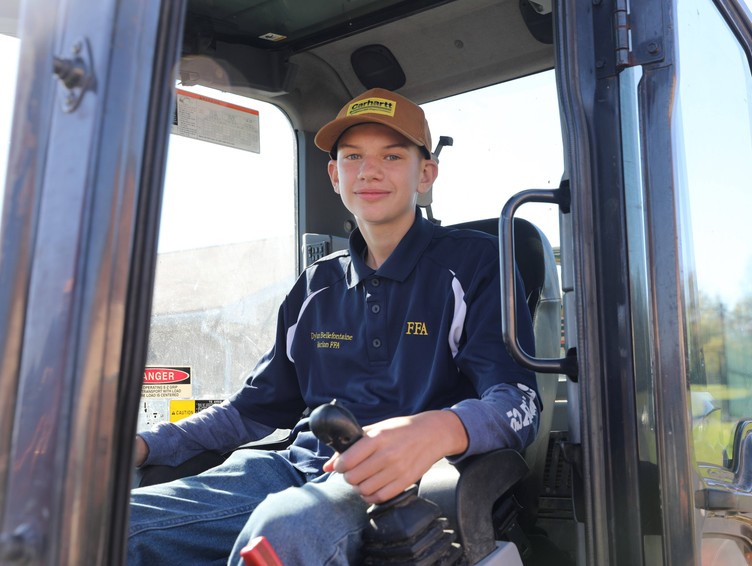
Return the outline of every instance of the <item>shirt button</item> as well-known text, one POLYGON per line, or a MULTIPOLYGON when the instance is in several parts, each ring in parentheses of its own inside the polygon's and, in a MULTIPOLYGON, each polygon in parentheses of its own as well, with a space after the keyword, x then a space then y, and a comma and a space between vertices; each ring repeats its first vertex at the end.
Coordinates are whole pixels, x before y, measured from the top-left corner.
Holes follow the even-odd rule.
POLYGON ((372 342, 372 346, 375 348, 380 348, 381 344, 381 340, 377 338, 374 338, 372 342))
POLYGON ((375 278, 371 279, 371 284, 373 287, 377 287, 380 285, 380 281, 378 278, 375 278))
POLYGON ((371 309, 372 313, 377 314, 380 312, 380 305, 376 304, 372 304, 374 305, 371 305, 371 309))

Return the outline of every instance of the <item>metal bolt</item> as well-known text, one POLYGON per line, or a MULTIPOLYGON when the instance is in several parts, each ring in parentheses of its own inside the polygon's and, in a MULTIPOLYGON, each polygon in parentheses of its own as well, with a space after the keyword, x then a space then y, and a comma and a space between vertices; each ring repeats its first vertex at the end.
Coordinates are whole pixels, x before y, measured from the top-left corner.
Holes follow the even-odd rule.
POLYGON ((91 58, 86 40, 82 38, 75 41, 70 49, 72 55, 68 58, 54 56, 53 61, 53 72, 58 78, 62 89, 60 95, 64 112, 73 112, 80 102, 84 94, 94 83, 94 78, 90 64, 91 58))
POLYGON ((660 50, 659 45, 655 42, 650 42, 647 47, 647 49, 648 53, 653 55, 657 54, 660 50))
POLYGON ((84 68, 80 59, 74 61, 67 59, 62 59, 54 56, 53 61, 53 68, 54 72, 63 83, 67 89, 72 89, 81 86, 86 75, 86 69, 84 68))

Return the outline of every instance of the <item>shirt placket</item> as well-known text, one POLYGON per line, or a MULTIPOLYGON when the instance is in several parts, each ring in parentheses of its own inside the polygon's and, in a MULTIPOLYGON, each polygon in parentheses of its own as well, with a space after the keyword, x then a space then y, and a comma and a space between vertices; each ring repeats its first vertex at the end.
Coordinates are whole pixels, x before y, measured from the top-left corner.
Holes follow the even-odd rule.
POLYGON ((386 306, 386 298, 385 281, 381 278, 373 276, 367 279, 365 283, 366 309, 366 344, 369 362, 380 363, 388 361, 386 306))

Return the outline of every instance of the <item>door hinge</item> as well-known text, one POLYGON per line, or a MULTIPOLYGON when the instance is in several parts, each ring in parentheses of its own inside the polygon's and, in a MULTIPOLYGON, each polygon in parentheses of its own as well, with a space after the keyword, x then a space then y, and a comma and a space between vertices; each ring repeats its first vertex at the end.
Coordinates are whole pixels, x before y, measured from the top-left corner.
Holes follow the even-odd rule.
POLYGON ((661 0, 592 0, 595 31, 595 61, 597 78, 606 78, 620 72, 625 68, 662 62, 665 58, 666 37, 670 37, 670 30, 663 25, 666 20, 663 11, 668 9, 661 0))
POLYGON ((624 2, 617 2, 617 8, 614 13, 613 19, 615 46, 615 64, 617 71, 630 65, 630 55, 631 51, 630 36, 629 15, 624 2))

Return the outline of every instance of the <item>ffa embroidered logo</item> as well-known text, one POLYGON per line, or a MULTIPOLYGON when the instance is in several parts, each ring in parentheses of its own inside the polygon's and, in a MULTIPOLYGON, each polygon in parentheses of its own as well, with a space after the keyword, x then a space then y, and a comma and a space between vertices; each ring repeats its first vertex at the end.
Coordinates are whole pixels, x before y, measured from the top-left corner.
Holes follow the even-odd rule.
POLYGON ((423 322, 408 321, 407 324, 406 335, 421 335, 428 336, 427 327, 425 323, 423 322))

